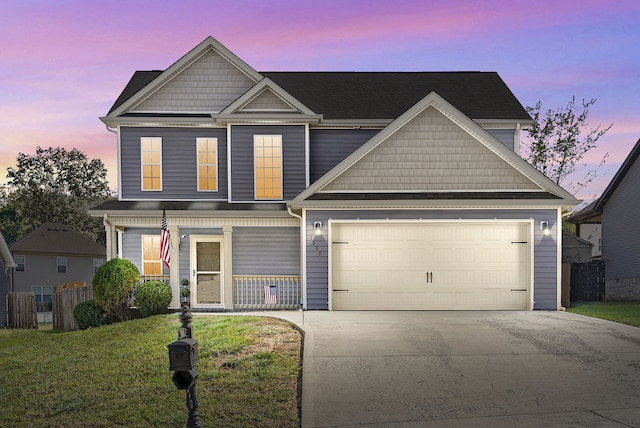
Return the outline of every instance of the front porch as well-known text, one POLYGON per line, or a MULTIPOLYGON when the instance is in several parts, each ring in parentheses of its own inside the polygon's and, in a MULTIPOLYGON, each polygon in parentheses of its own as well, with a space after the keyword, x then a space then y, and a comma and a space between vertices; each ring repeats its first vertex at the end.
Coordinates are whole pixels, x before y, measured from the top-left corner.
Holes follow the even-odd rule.
MULTIPOLYGON (((300 308, 302 300, 301 285, 301 277, 294 275, 233 275, 232 278, 233 285, 232 289, 233 297, 233 310, 260 309, 292 310, 300 308)), ((140 275, 140 282, 152 280, 156 280, 170 283, 170 275, 140 275)), ((195 312, 208 309, 205 308, 193 308, 195 312)), ((219 308, 211 308, 212 311, 219 308)))

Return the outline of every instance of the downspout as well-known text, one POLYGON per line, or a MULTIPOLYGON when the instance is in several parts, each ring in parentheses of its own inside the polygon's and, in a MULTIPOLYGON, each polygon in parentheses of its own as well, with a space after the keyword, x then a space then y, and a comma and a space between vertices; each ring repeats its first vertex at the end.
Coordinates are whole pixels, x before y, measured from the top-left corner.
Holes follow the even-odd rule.
POLYGON ((105 125, 107 130, 107 131, 112 133, 117 134, 117 130, 116 130, 112 128, 108 126, 110 125, 105 125))
MULTIPOLYGON (((290 206, 291 205, 287 204, 287 211, 291 216, 300 220, 300 252, 301 256, 300 259, 301 267, 300 265, 301 281, 301 302, 299 302, 303 311, 306 304, 306 245, 305 222, 302 216, 297 214, 292 211, 290 206)), ((304 314, 303 319, 304 321, 304 314)))
POLYGON ((514 152, 519 155, 520 155, 520 133, 522 129, 521 124, 521 123, 517 122, 514 137, 514 152))

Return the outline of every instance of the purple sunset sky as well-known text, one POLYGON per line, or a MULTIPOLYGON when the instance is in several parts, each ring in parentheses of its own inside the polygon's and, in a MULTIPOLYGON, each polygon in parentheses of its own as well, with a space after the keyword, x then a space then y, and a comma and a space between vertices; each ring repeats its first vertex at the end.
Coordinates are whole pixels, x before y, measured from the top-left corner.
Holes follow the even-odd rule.
POLYGON ((525 107, 541 101, 546 109, 564 106, 574 96, 579 100, 597 98, 589 118, 590 126, 614 124, 586 160, 595 167, 606 152, 611 155, 595 181, 576 195, 588 201, 600 195, 640 136, 640 2, 603 0, 563 1, 475 0, 445 1, 423 0, 336 0, 310 1, 302 0, 166 1, 4 0, 0 20, 0 183, 5 181, 6 168, 14 165, 18 153, 34 154, 37 146, 75 148, 106 163, 110 185, 116 187, 116 139, 97 118, 105 115, 135 70, 166 69, 210 34, 258 71, 469 71, 497 71, 525 107))

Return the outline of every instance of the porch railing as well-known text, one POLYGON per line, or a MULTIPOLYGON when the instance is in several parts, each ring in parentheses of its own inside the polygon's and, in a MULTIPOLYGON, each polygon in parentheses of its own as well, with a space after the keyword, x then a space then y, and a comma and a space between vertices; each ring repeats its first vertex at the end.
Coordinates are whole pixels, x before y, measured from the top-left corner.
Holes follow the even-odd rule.
POLYGON ((300 276, 260 275, 233 275, 233 295, 234 307, 237 309, 295 309, 299 308, 301 297, 301 293, 300 276))
POLYGON ((140 275, 139 282, 140 284, 146 281, 150 281, 152 280, 156 281, 160 281, 168 283, 170 282, 170 275, 140 275))

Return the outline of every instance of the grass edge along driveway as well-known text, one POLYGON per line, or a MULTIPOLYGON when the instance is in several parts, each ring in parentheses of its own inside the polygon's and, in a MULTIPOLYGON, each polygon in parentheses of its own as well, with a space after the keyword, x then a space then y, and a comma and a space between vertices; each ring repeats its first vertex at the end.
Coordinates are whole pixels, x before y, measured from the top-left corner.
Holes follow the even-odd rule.
POLYGON ((567 309, 568 312, 612 321, 630 325, 640 327, 640 301, 605 301, 601 302, 578 302, 572 303, 571 307, 567 309))
MULTIPOLYGON (((0 330, 0 365, 3 375, 3 386, 0 390, 0 399, 3 409, 3 424, 10 426, 56 427, 109 426, 146 427, 185 426, 187 415, 184 391, 180 391, 173 385, 169 369, 167 345, 176 339, 180 324, 176 314, 158 316, 74 332, 64 332, 36 330, 0 330)), ((205 426, 246 427, 300 427, 298 386, 301 369, 301 333, 288 322, 271 318, 240 316, 195 316, 193 322, 193 336, 199 343, 197 392, 199 401, 198 411, 205 426)))

